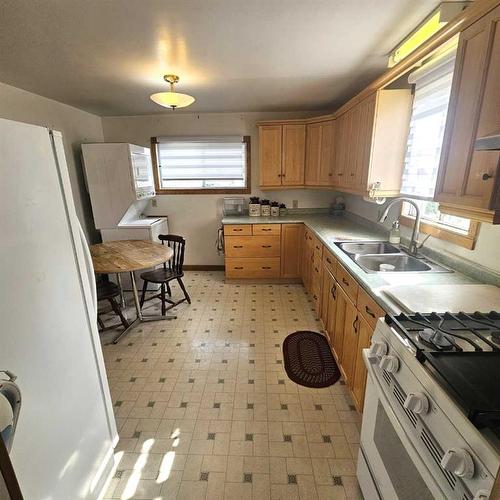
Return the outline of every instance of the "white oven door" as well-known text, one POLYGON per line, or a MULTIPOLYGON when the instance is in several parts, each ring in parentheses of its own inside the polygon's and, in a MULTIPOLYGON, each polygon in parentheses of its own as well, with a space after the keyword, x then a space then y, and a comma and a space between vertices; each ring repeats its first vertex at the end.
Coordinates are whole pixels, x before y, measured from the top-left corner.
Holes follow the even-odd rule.
MULTIPOLYGON (((367 463, 371 477, 380 495, 383 500, 426 500, 445 499, 445 496, 405 433, 404 430, 390 406, 373 370, 373 366, 366 360, 366 349, 362 354, 368 369, 368 375, 361 433, 361 450, 367 463)), ((360 478, 361 489, 366 478, 360 478)))

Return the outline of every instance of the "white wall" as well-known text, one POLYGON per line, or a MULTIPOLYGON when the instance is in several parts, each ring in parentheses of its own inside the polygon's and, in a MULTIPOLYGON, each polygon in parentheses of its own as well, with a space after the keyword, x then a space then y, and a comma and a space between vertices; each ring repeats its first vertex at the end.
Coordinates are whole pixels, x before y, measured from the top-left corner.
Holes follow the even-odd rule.
POLYGON ((90 200, 85 188, 82 167, 80 159, 81 142, 102 142, 103 136, 101 118, 92 114, 38 95, 4 84, 0 82, 0 117, 22 122, 45 126, 62 132, 69 173, 77 214, 91 242, 97 241, 99 234, 95 231, 90 204, 90 200))
MULTIPOLYGON (((157 115, 122 117, 102 117, 105 142, 129 142, 149 147, 151 137, 163 135, 251 135, 251 182, 253 195, 274 199, 292 206, 292 200, 298 200, 300 208, 315 208, 328 207, 333 199, 333 192, 326 190, 289 190, 261 192, 258 187, 259 179, 258 150, 258 133, 256 122, 261 120, 295 118, 309 115, 299 112, 277 113, 227 113, 177 114, 173 111, 163 115, 157 115)), ((220 203, 224 195, 161 195, 157 197, 158 207, 151 209, 151 213, 169 216, 170 232, 183 235, 187 238, 187 246, 186 265, 217 265, 223 263, 223 257, 217 255, 215 247, 216 235, 221 216, 220 203)))
MULTIPOLYGON (((469 250, 446 241, 431 237, 426 241, 425 246, 445 254, 449 254, 472 263, 476 266, 480 266, 500 274, 500 252, 499 248, 500 240, 500 226, 483 223, 481 226, 475 249, 469 250)), ((382 208, 377 205, 364 201, 361 197, 344 193, 342 195, 346 201, 346 207, 349 211, 375 222, 381 213, 382 208)), ((390 230, 390 224, 394 219, 390 216, 384 225, 390 230)), ((409 235, 410 230, 404 227, 402 229, 404 233, 409 235)), ((397 209, 395 206, 393 214, 397 214, 397 209)))

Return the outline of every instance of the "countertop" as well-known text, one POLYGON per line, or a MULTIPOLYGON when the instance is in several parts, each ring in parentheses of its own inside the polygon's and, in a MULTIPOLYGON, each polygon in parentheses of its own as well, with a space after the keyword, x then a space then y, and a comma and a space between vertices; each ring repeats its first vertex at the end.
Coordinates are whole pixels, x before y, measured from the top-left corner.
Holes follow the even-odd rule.
POLYGON ((222 219, 222 224, 267 224, 302 223, 311 230, 337 259, 385 311, 398 314, 402 310, 386 295, 382 293, 385 288, 391 286, 409 286, 427 284, 472 284, 478 282, 458 272, 446 273, 382 273, 370 274, 365 272, 346 254, 336 246, 334 242, 345 241, 383 241, 388 239, 388 233, 376 225, 347 214, 343 216, 334 216, 327 214, 305 214, 289 214, 285 216, 271 217, 227 216, 222 219))

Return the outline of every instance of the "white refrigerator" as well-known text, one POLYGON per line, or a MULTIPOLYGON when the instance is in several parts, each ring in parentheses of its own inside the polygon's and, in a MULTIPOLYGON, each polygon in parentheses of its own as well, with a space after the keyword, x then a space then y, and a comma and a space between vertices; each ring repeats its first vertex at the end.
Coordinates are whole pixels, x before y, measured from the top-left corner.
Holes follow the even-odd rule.
POLYGON ((113 450, 118 438, 96 321, 96 292, 91 258, 85 237, 76 215, 64 152, 61 134, 42 127, 0 119, 0 270, 0 314, 3 319, 0 331, 0 370, 9 370, 15 374, 22 394, 22 402, 11 452, 11 460, 25 499, 93 499, 98 497, 113 465, 113 450))

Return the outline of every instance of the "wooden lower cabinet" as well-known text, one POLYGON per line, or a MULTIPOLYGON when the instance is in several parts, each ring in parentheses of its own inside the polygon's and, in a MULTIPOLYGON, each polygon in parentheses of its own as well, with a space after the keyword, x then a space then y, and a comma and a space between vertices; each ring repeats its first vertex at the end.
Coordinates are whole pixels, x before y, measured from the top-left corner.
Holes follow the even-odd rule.
POLYGON ((301 245, 303 237, 303 224, 282 224, 281 239, 281 278, 299 278, 300 276, 301 245))
POLYGON ((280 260, 279 256, 274 258, 225 258, 225 271, 227 279, 252 278, 271 278, 275 279, 280 277, 280 260))
POLYGON ((353 380, 351 390, 355 405, 359 411, 362 411, 363 407, 367 373, 362 354, 362 350, 369 347, 371 342, 371 338, 373 331, 367 321, 360 315, 358 318, 357 343, 356 356, 353 374, 353 380))
POLYGON ((347 295, 340 286, 337 286, 336 294, 337 292, 335 315, 335 325, 333 331, 333 340, 331 345, 338 362, 341 363, 343 358, 343 352, 344 334, 346 318, 346 314, 350 300, 347 295))
POLYGON ((358 316, 358 312, 355 306, 348 297, 345 301, 345 306, 343 330, 342 353, 340 360, 341 367, 347 382, 350 387, 353 379, 354 369, 357 351, 358 325, 359 320, 358 316))

